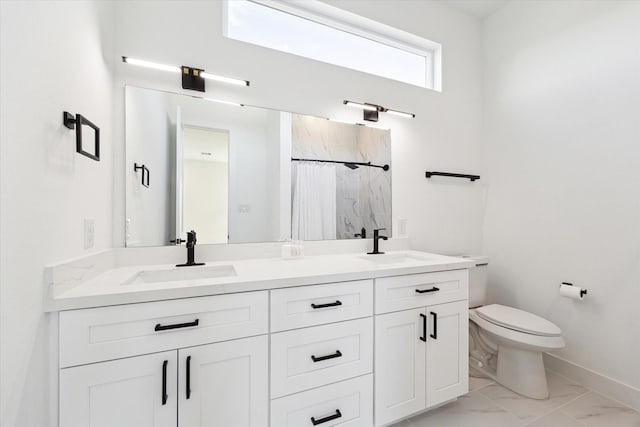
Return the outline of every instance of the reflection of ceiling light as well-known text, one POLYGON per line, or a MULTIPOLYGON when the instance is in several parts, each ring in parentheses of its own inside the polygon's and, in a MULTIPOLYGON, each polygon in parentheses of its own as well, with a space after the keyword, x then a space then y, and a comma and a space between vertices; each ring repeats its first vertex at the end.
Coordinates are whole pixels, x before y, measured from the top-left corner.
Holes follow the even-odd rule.
POLYGON ((242 107, 244 104, 237 103, 229 101, 213 99, 212 98, 208 98, 204 97, 206 98, 201 98, 204 100, 217 103, 229 105, 238 106, 242 107))
POLYGON ((176 66, 163 64, 122 56, 122 61, 126 63, 154 69, 182 74, 182 88, 204 92, 204 79, 214 80, 219 82, 242 86, 250 86, 250 81, 216 75, 197 68, 185 66, 180 67, 176 66))
POLYGON ((363 119, 367 121, 378 122, 379 112, 386 112, 390 114, 402 117, 409 118, 415 118, 415 114, 394 110, 388 109, 385 107, 379 105, 367 103, 361 103, 345 100, 343 102, 344 105, 357 108, 361 108, 363 111, 363 119))

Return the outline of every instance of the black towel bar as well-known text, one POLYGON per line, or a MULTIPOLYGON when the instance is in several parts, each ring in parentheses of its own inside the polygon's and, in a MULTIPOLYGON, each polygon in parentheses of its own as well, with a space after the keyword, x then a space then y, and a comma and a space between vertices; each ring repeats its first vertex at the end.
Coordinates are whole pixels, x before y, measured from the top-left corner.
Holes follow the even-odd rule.
POLYGON ((426 178, 430 178, 433 176, 439 176, 452 177, 469 179, 471 181, 479 180, 481 176, 477 175, 463 174, 454 173, 442 172, 430 171, 426 171, 425 174, 426 178))

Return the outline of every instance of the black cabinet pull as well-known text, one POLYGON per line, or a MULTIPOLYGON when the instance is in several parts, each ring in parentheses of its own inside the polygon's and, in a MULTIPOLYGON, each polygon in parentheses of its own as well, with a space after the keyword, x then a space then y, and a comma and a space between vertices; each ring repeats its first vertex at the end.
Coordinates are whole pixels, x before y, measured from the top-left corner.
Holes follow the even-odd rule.
POLYGON ((314 361, 312 362, 317 362, 335 358, 342 357, 342 353, 338 350, 333 354, 322 356, 317 357, 314 355, 312 355, 311 358, 314 361))
POLYGON ((336 413, 332 415, 328 416, 324 418, 318 419, 317 420, 313 417, 311 417, 311 421, 314 426, 317 425, 342 417, 342 415, 339 409, 336 409, 336 413))
POLYGON ((427 319, 426 314, 420 313, 420 317, 422 318, 422 324, 423 330, 422 335, 420 338, 421 341, 426 342, 427 338, 426 339, 427 319))
POLYGON ((156 323, 154 331, 159 331, 175 329, 190 327, 194 327, 199 325, 199 319, 194 320, 196 321, 191 322, 176 324, 165 325, 157 324, 156 323))
POLYGON ((420 294, 425 293, 437 292, 441 290, 440 289, 436 287, 432 287, 432 288, 424 290, 416 289, 415 291, 420 294))
POLYGON ((162 374, 162 405, 166 405, 168 397, 167 392, 167 370, 168 360, 163 361, 162 374))
POLYGON ((186 399, 190 399, 191 393, 191 382, 190 384, 191 371, 190 367, 191 361, 191 356, 186 357, 186 399))
POLYGON ((433 312, 430 312, 430 314, 433 318, 433 332, 434 333, 430 334, 430 338, 437 339, 437 319, 438 321, 437 313, 433 312))
POLYGON ((320 304, 316 304, 312 303, 311 306, 313 309, 317 309, 331 307, 340 306, 342 305, 341 301, 337 300, 333 303, 320 304))

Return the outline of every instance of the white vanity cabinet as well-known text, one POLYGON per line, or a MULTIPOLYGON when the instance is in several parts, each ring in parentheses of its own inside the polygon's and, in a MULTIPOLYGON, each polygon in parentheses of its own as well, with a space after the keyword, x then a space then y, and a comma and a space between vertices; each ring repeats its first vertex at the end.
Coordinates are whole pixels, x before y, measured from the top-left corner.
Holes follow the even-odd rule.
POLYGON ((191 426, 264 427, 268 421, 268 371, 267 336, 260 336, 178 350, 97 363, 63 369, 60 376, 60 425, 66 427, 175 427, 178 419, 178 426, 191 426))
POLYGON ((178 350, 179 367, 178 374, 178 426, 199 427, 219 426, 232 427, 264 427, 268 421, 268 336, 253 337, 178 350))
POLYGON ((373 420, 373 280, 354 281, 274 290, 271 294, 271 427, 335 426, 350 427, 372 427, 373 420))
POLYGON ((165 427, 188 426, 263 427, 269 424, 268 307, 268 291, 255 292, 68 311, 60 313, 60 337, 59 426, 64 427, 165 427))
POLYGON ((63 311, 59 315, 59 427, 314 427, 362 427, 385 426, 465 394, 468 388, 468 271, 463 269, 225 294, 63 311))
POLYGON ((430 274, 392 277, 376 281, 376 294, 392 295, 393 304, 376 300, 378 308, 407 309, 376 315, 375 322, 375 414, 376 426, 383 426, 460 396, 468 391, 468 302, 467 298, 468 274, 466 270, 430 274), (442 289, 449 289, 451 294, 463 300, 449 302, 441 302, 448 299, 437 293, 442 289), (437 304, 415 307, 426 302, 439 302, 437 304))
POLYGON ((178 408, 176 403, 177 391, 177 352, 172 351, 91 364, 60 370, 59 425, 65 427, 174 427, 178 408))

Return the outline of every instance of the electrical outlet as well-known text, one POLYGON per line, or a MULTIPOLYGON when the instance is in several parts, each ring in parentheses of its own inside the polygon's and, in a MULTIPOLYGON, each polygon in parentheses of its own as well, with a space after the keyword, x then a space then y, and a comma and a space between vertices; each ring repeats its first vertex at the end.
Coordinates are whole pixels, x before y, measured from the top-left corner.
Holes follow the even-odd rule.
POLYGON ((399 219, 398 222, 398 237, 407 237, 407 220, 405 219, 399 219))
POLYGON ((93 247, 95 242, 95 223, 94 219, 84 219, 84 249, 88 249, 93 247))

